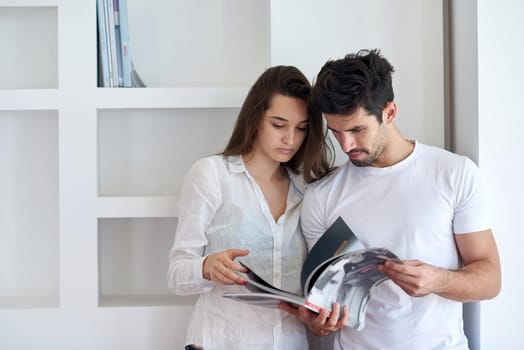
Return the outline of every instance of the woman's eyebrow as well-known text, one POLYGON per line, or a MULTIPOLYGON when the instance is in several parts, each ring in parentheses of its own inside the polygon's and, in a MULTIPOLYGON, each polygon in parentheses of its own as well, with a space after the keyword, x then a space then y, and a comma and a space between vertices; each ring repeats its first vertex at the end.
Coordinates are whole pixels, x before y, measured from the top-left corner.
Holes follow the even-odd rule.
MULTIPOLYGON (((288 122, 290 121, 284 117, 277 115, 273 115, 275 116, 269 116, 269 118, 279 120, 277 121, 288 122)), ((308 123, 309 123, 309 119, 305 119, 301 121, 300 120, 299 124, 308 123)))

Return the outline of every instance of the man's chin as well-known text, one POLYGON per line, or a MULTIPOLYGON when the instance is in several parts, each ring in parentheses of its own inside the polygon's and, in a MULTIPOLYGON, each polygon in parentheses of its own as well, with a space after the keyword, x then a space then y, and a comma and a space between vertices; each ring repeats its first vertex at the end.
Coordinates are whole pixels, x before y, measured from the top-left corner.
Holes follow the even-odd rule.
POLYGON ((355 166, 360 167, 365 167, 370 166, 372 162, 366 159, 365 160, 353 159, 350 158, 351 163, 355 166))

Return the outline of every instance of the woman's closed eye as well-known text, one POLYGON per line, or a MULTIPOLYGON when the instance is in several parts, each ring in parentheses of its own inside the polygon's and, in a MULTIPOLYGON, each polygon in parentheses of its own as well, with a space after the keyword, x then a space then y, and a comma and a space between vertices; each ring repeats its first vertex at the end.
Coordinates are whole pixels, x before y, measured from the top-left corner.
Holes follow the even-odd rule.
POLYGON ((297 131, 298 130, 301 132, 307 132, 308 128, 309 127, 306 126, 302 127, 297 127, 297 131))

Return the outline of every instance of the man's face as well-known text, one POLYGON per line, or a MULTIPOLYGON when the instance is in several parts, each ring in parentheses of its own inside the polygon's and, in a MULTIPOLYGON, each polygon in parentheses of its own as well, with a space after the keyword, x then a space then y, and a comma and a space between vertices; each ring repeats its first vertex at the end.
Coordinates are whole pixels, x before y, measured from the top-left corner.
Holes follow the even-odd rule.
POLYGON ((383 123, 379 123, 376 117, 370 114, 364 109, 360 107, 354 113, 346 115, 336 114, 324 114, 327 122, 327 126, 331 131, 343 150, 349 157, 350 161, 357 166, 377 166, 377 162, 382 154, 386 145, 387 135, 386 125, 383 123))

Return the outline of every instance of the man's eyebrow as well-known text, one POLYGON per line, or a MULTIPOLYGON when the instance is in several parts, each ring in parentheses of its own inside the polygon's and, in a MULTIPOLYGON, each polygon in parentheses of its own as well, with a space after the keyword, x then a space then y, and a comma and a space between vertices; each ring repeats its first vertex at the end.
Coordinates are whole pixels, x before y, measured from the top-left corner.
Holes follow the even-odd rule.
POLYGON ((355 131, 357 129, 362 129, 366 126, 361 125, 357 125, 353 127, 342 131, 336 130, 328 126, 327 127, 328 130, 336 132, 346 132, 355 131))

